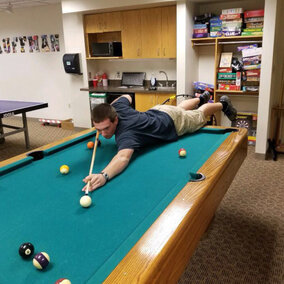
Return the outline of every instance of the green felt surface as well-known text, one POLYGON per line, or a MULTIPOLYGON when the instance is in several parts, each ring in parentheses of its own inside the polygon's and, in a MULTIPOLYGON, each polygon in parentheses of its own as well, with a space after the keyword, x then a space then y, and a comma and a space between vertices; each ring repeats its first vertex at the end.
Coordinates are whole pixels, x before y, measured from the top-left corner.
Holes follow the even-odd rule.
MULTIPOLYGON (((79 201, 82 194, 81 189, 84 185, 82 179, 88 174, 92 155, 92 150, 87 149, 86 144, 90 139, 86 136, 82 141, 78 140, 75 144, 68 147, 68 143, 56 152, 51 152, 41 160, 31 162, 0 177, 0 220, 1 232, 0 283, 54 283, 57 279, 65 277, 71 280, 72 284, 79 283, 101 283, 146 231, 183 187, 189 179, 189 172, 196 172, 208 158, 230 134, 217 130, 201 131, 197 133, 183 137, 178 141, 149 148, 135 155, 127 169, 100 189, 91 194, 93 204, 89 209, 81 208, 79 201), (32 260, 24 260, 17 254, 20 244, 28 241, 34 244, 36 252, 44 251, 50 255, 51 262, 45 271, 39 271, 33 267, 32 260), (58 168, 64 164, 69 165, 71 172, 67 175, 61 175, 58 168), (181 148, 185 148, 187 152, 186 158, 180 158, 177 151, 181 148)), ((117 150, 114 139, 108 140, 101 138, 102 145, 97 149, 94 172, 100 172, 111 159, 117 150)))

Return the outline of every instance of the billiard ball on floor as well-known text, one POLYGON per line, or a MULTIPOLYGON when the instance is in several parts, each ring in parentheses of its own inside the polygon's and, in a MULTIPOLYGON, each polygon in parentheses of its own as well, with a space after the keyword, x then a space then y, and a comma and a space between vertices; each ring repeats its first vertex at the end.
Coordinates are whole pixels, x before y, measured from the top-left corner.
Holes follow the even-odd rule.
POLYGON ((54 283, 57 284, 71 284, 71 281, 65 278, 61 278, 59 279, 54 283))
POLYGON ((69 167, 66 165, 62 165, 60 168, 60 173, 63 174, 68 174, 69 172, 69 167))
POLYGON ((183 148, 181 148, 178 152, 180 157, 185 157, 186 155, 186 150, 183 148))
POLYGON ((33 264, 36 268, 41 270, 42 269, 46 268, 48 265, 50 261, 50 259, 49 255, 45 252, 41 252, 37 254, 36 254, 33 259, 33 264))
POLYGON ((87 148, 89 149, 93 149, 94 147, 94 142, 90 141, 87 143, 87 148))
POLYGON ((29 243, 31 242, 27 242, 22 244, 21 245, 19 248, 19 253, 22 258, 26 259, 32 256, 34 252, 34 248, 33 244, 29 243))

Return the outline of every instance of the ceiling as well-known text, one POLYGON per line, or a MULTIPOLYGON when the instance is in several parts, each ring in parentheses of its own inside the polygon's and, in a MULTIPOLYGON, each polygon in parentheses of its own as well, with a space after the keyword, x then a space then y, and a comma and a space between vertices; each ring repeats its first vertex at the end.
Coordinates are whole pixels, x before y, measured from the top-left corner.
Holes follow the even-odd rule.
MULTIPOLYGON (((54 4, 61 3, 61 0, 9 0, 0 0, 0 11, 4 12, 13 13, 13 10, 19 8, 26 8, 34 6, 41 6, 50 5, 54 4)), ((226 2, 226 0, 188 0, 191 2, 200 3, 204 4, 207 3, 222 2, 226 2)), ((244 1, 242 0, 236 0, 239 1, 244 1)))
POLYGON ((61 3, 61 0, 9 0, 11 1, 4 0, 0 0, 0 10, 5 11, 9 13, 12 13, 14 9, 21 8, 25 8, 33 6, 41 6, 54 4, 59 3, 61 3))

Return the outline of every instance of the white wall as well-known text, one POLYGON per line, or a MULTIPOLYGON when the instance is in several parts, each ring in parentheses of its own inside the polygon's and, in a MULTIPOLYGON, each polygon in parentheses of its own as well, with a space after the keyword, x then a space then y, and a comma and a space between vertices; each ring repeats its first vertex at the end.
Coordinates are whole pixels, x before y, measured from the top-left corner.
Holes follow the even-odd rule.
POLYGON ((122 72, 146 72, 146 80, 150 80, 152 74, 159 80, 165 80, 165 74, 159 74, 160 70, 166 71, 169 80, 176 80, 176 59, 142 59, 140 60, 88 60, 88 69, 91 73, 92 77, 98 72, 107 74, 109 79, 121 79, 122 72), (117 77, 117 72, 120 72, 120 77, 117 77))
MULTIPOLYGON (((273 54, 272 78, 271 87, 271 107, 277 106, 281 103, 284 104, 284 48, 283 25, 284 1, 277 1, 277 15, 276 19, 275 42, 273 54)), ((276 121, 275 112, 268 116, 273 120, 269 122, 269 128, 270 138, 275 138, 276 132, 277 131, 276 126, 276 121)), ((283 110, 281 115, 282 123, 282 129, 280 129, 280 139, 283 144, 284 138, 284 113, 283 110)))
POLYGON ((36 53, 28 53, 28 44, 26 41, 26 53, 13 53, 7 54, 3 52, 0 56, 0 98, 4 99, 48 102, 49 108, 26 113, 29 117, 34 117, 66 119, 71 117, 70 100, 70 95, 65 91, 66 77, 62 62, 62 57, 65 51, 62 24, 61 5, 52 5, 41 7, 33 7, 22 9, 14 9, 14 14, 9 14, 2 12, 0 14, 0 31, 1 45, 3 50, 2 38, 34 35, 51 34, 59 34, 60 38, 60 52, 36 53))
POLYGON ((62 0, 62 9, 63 13, 86 12, 100 12, 110 10, 112 11, 117 10, 131 8, 136 9, 134 8, 139 8, 147 6, 162 5, 168 5, 173 4, 177 1, 169 0, 119 0, 121 1, 113 0, 79 0, 81 1, 73 0, 62 0))
MULTIPOLYGON (((191 48, 191 35, 193 28, 193 23, 192 19, 196 12, 194 3, 190 3, 184 0, 177 2, 177 94, 188 94, 192 93, 192 87, 193 81, 198 80, 198 64, 197 51, 191 48)), ((178 98, 178 104, 182 99, 183 98, 178 98)))
POLYGON ((91 127, 90 112, 88 92, 84 92, 80 91, 80 88, 88 86, 88 82, 86 60, 84 37, 83 21, 83 17, 81 13, 72 13, 70 14, 64 14, 62 18, 63 20, 64 34, 66 50, 66 53, 79 53, 81 58, 81 68, 83 75, 75 75, 69 74, 65 77, 67 77, 66 87, 65 91, 69 94, 70 99, 70 103, 72 111, 72 117, 74 121, 74 125, 78 127, 91 127))
POLYGON ((198 81, 214 84, 215 68, 215 54, 214 46, 198 46, 200 47, 195 47, 196 51, 198 54, 199 61, 198 68, 198 81))
POLYGON ((269 133, 270 112, 272 80, 272 70, 273 56, 275 36, 276 18, 276 14, 277 0, 270 0, 265 2, 264 26, 263 31, 264 32, 263 39, 263 43, 262 64, 260 82, 260 90, 258 108, 257 134, 256 139, 256 153, 265 155, 267 148, 267 141, 269 133))

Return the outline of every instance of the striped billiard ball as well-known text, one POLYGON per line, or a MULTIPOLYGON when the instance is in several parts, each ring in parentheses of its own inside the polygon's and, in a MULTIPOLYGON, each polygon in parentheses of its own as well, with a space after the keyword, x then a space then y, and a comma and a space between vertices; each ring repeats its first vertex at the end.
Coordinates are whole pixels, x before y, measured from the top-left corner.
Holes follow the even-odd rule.
POLYGON ((178 152, 180 157, 185 157, 186 155, 186 150, 183 148, 181 148, 178 152))
POLYGON ((71 284, 71 281, 65 278, 61 278, 59 279, 54 283, 57 284, 71 284))
POLYGON ((41 270, 42 269, 46 268, 48 265, 50 261, 50 259, 49 255, 45 252, 41 252, 37 254, 36 254, 34 258, 33 259, 33 264, 36 268, 41 270))

